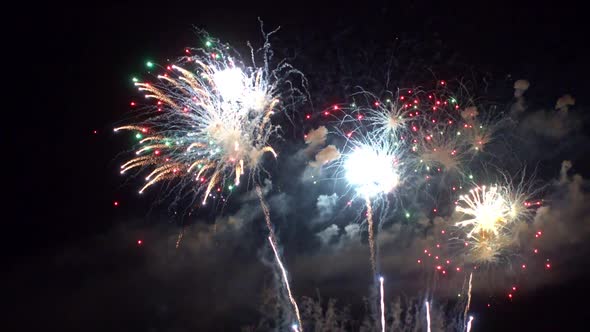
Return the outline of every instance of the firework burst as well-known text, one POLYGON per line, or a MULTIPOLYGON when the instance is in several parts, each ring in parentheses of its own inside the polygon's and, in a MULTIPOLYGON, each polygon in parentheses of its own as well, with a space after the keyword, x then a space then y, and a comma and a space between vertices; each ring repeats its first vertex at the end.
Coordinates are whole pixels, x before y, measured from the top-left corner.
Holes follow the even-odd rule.
MULTIPOLYGON (((133 169, 150 170, 140 193, 159 182, 177 179, 176 188, 189 190, 197 195, 201 195, 204 204, 213 191, 231 190, 242 182, 243 175, 248 172, 250 181, 260 175, 262 156, 267 153, 276 157, 276 153, 269 141, 279 128, 271 123, 271 116, 278 112, 283 112, 290 104, 306 96, 289 80, 296 74, 303 90, 306 82, 302 74, 283 61, 276 68, 270 68, 269 61, 272 56, 267 34, 262 52, 265 65, 260 67, 244 65, 239 56, 230 46, 207 37, 205 49, 186 50, 187 55, 174 64, 166 66, 155 82, 135 82, 140 92, 144 92, 146 100, 155 99, 154 103, 145 107, 136 124, 117 127, 115 131, 132 130, 139 141, 134 157, 121 166, 121 174, 133 169)), ((252 63, 254 63, 254 51, 252 51, 252 63)))
POLYGON ((527 191, 521 180, 520 186, 515 189, 510 185, 477 186, 469 191, 469 194, 460 196, 455 210, 463 216, 463 219, 454 225, 465 231, 470 259, 481 262, 496 262, 504 251, 516 244, 516 237, 520 224, 527 221, 533 215, 529 198, 533 194, 527 191))

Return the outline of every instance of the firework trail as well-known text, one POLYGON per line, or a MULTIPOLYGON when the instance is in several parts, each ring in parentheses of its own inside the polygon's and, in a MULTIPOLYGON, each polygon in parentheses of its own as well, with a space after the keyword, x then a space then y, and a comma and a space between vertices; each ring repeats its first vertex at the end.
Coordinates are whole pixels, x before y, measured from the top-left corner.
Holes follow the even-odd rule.
POLYGON ((260 203, 264 213, 265 219, 266 224, 269 231, 270 236, 276 243, 276 240, 274 232, 270 218, 270 212, 268 207, 263 197, 263 195, 261 187, 257 185, 255 189, 257 194, 259 198, 260 203))
POLYGON ((425 303, 426 309, 427 327, 427 332, 431 332, 431 327, 430 310, 429 303, 427 300, 425 303))
POLYGON ((269 236, 268 239, 272 248, 277 262, 282 272, 282 275, 285 286, 286 287, 289 299, 293 306, 295 311, 298 323, 296 327, 293 325, 293 329, 298 329, 299 331, 303 331, 303 327, 298 306, 291 292, 290 286, 288 280, 287 273, 281 261, 274 242, 272 236, 269 236))
POLYGON ((379 277, 380 285, 380 296, 381 316, 381 322, 382 332, 385 332, 385 314, 384 295, 384 279, 383 277, 379 277))
POLYGON ((291 293, 290 287, 287 276, 286 270, 280 260, 276 247, 277 240, 274 232, 270 218, 270 212, 266 203, 263 197, 263 194, 260 186, 256 186, 256 191, 259 198, 262 209, 265 217, 265 221, 269 231, 269 236, 268 238, 273 250, 275 257, 280 268, 282 272, 284 285, 287 290, 289 298, 294 308, 297 318, 299 325, 293 324, 292 327, 296 332, 299 329, 303 329, 297 304, 291 293))
POLYGON ((469 316, 469 320, 467 324, 466 332, 470 332, 471 330, 472 322, 474 318, 473 316, 469 316))
POLYGON ((366 197, 367 216, 368 230, 369 240, 370 252, 370 256, 372 271, 374 275, 377 273, 376 260, 375 244, 373 219, 372 215, 373 213, 370 199, 366 197))
MULTIPOLYGON (((465 322, 467 318, 467 313, 469 309, 471 300, 472 281, 472 278, 473 272, 470 273, 469 281, 468 294, 468 298, 464 312, 464 325, 465 327, 465 322)), ((471 315, 468 327, 468 331, 469 331, 472 317, 471 315)))

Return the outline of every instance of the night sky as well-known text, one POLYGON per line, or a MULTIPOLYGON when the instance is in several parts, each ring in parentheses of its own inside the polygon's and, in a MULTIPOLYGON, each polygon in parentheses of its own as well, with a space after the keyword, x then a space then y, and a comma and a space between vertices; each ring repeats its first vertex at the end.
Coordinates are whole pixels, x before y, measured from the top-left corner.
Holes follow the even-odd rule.
MULTIPOLYGON (((345 228, 363 213, 362 201, 347 209, 347 187, 336 180, 317 185, 301 179, 306 166, 304 134, 321 125, 334 126, 318 115, 306 122, 303 114, 318 114, 335 103, 345 102, 356 85, 379 94, 388 89, 426 85, 441 79, 471 81, 477 95, 508 108, 515 103, 513 85, 518 78, 532 83, 525 95, 527 108, 515 129, 498 133, 510 151, 498 146, 496 164, 510 172, 523 168, 534 169, 549 209, 535 220, 546 226, 545 252, 553 267, 514 277, 514 261, 486 269, 476 280, 472 308, 476 321, 472 331, 558 331, 576 327, 584 331, 590 271, 590 219, 588 174, 590 139, 587 123, 588 53, 583 10, 563 1, 553 7, 521 2, 506 4, 394 2, 268 2, 243 2, 239 4, 194 1, 186 3, 66 4, 15 10, 18 20, 7 31, 15 42, 6 65, 18 80, 11 84, 17 106, 7 110, 9 158, 9 196, 3 243, 6 258, 7 320, 5 330, 164 331, 239 331, 241 327, 256 326, 269 311, 263 305, 264 294, 276 292, 273 262, 258 201, 244 187, 229 197, 228 203, 195 210, 161 201, 158 187, 142 196, 137 195, 143 179, 119 176, 119 166, 132 142, 124 135, 114 135, 112 128, 129 118, 129 103, 142 97, 131 84, 131 76, 144 74, 146 60, 164 64, 181 56, 185 47, 196 47, 201 41, 194 29, 201 28, 247 55, 246 41, 261 46, 259 16, 267 30, 282 26, 271 40, 277 58, 285 58, 308 77, 311 100, 293 110, 292 122, 281 119, 285 138, 277 144, 279 160, 267 163, 272 182, 267 198, 296 297, 335 298, 340 306, 348 305, 355 321, 364 318, 363 297, 369 297, 371 279, 366 239, 348 240, 345 228), (557 99, 568 92, 577 100, 564 122, 551 116, 557 99), (323 241, 320 233, 335 224, 339 232, 328 241, 323 241), (512 300, 506 298, 506 288, 517 281, 519 289, 512 300), (565 159, 574 165, 564 178, 560 170, 565 159), (176 250, 177 235, 185 229, 182 245, 176 250)), ((385 223, 381 253, 390 301, 399 295, 421 298, 427 290, 440 302, 453 301, 463 278, 433 281, 433 273, 415 267, 420 241, 428 241, 432 228, 416 229, 413 224, 432 223, 433 215, 416 211, 416 217, 402 224, 395 212, 385 223), (413 237, 401 241, 405 231, 413 237)), ((328 136, 328 143, 339 145, 338 139, 328 136)))

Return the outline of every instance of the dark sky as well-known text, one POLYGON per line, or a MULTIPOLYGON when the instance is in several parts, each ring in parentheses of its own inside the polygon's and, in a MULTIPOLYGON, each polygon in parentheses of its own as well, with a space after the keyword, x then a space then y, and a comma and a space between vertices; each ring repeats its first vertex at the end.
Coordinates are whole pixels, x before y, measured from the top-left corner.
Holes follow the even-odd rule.
MULTIPOLYGON (((119 153, 128 148, 127 141, 112 134, 113 126, 125 118, 129 101, 139 97, 130 83, 130 77, 144 71, 146 59, 164 63, 200 42, 193 27, 200 27, 246 52, 245 42, 261 43, 258 16, 269 29, 282 25, 273 40, 277 54, 292 57, 292 63, 308 76, 313 103, 303 104, 298 112, 316 112, 346 97, 353 83, 383 90, 387 61, 393 53, 400 63, 390 68, 393 80, 400 84, 423 84, 434 76, 450 79, 467 77, 490 82, 489 98, 511 104, 513 80, 525 77, 532 83, 527 95, 529 123, 541 124, 533 128, 524 124, 517 128, 521 143, 510 148, 529 167, 539 167, 539 179, 550 187, 545 194, 554 202, 548 219, 564 222, 566 228, 552 239, 547 251, 555 253, 555 277, 526 277, 522 296, 506 302, 498 278, 482 278, 473 303, 478 316, 475 331, 552 331, 570 326, 584 326, 582 306, 588 294, 588 246, 590 217, 584 203, 589 196, 586 180, 577 183, 573 173, 588 179, 588 139, 584 113, 588 105, 588 54, 582 9, 564 2, 551 6, 514 2, 510 4, 394 2, 314 2, 245 2, 238 4, 193 1, 188 3, 64 4, 15 10, 16 20, 8 31, 16 43, 7 66, 17 71, 15 109, 6 110, 17 133, 7 139, 19 168, 11 177, 10 203, 3 244, 7 257, 8 315, 21 330, 200 331, 239 330, 240 326, 258 323, 262 289, 274 287, 273 267, 269 264, 262 219, 256 201, 243 200, 244 192, 234 196, 226 207, 201 211, 190 217, 163 204, 153 204, 156 194, 137 196, 138 179, 118 177, 119 153), (572 115, 581 124, 563 134, 551 135, 552 121, 535 112, 551 111, 557 97, 569 92, 577 98, 572 115), (574 163, 568 182, 557 183, 561 162, 567 158, 574 163), (184 246, 174 250, 174 242, 182 224, 189 226, 184 246), (230 216, 241 219, 245 226, 229 225, 230 216), (213 223, 220 227, 212 234, 213 223)), ((369 295, 369 267, 359 242, 337 254, 336 246, 327 249, 315 235, 332 223, 343 229, 353 215, 337 204, 326 218, 316 205, 319 195, 344 194, 342 186, 310 186, 286 175, 302 173, 306 162, 289 156, 272 167, 273 189, 268 196, 288 264, 292 267, 294 290, 298 296, 316 297, 316 291, 352 305, 354 314, 361 312, 362 297, 369 295), (351 260, 328 267, 345 273, 316 270, 330 260, 351 260)), ((411 268, 396 275, 392 264, 389 294, 417 295, 416 280, 428 282, 424 272, 414 279, 411 268)), ((290 156, 305 147, 300 135, 323 123, 319 119, 312 124, 299 122, 287 131, 282 155, 290 156)), ((501 275, 501 267, 487 273, 501 275)))

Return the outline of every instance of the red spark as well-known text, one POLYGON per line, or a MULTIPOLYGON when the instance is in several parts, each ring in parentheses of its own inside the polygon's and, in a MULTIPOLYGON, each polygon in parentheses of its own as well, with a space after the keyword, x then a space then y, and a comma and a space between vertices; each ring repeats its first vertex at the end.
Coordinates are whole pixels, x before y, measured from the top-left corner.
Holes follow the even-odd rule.
POLYGON ((333 108, 334 110, 338 110, 339 108, 339 106, 338 105, 334 105, 333 108))
POLYGON ((417 263, 419 263, 420 265, 421 261, 420 258, 419 260, 418 258, 417 263))
POLYGON ((511 300, 513 296, 511 293, 510 294, 509 292, 508 296, 511 300))
POLYGON ((137 244, 140 245, 142 245, 143 241, 141 240, 137 240, 137 244))
POLYGON ((488 303, 487 306, 488 308, 491 307, 491 304, 488 303))
POLYGON ((118 206, 119 204, 119 202, 118 201, 114 201, 113 204, 114 206, 118 206))
POLYGON ((522 269, 526 269, 526 265, 524 264, 522 264, 522 269))
POLYGON ((330 114, 328 113, 330 112, 326 111, 325 110, 324 115, 328 116, 330 114))
POLYGON ((136 104, 136 103, 132 101, 131 103, 130 101, 130 106, 135 106, 136 104))
POLYGON ((93 130, 93 134, 97 134, 97 130, 93 130))
POLYGON ((551 268, 551 264, 550 263, 546 263, 545 267, 547 268, 545 269, 550 269, 551 268))
MULTIPOLYGON (((437 209, 435 207, 433 210, 434 213, 437 213, 437 209)), ((441 232, 444 234, 444 231, 441 232)))
POLYGON ((310 119, 311 116, 308 114, 306 115, 306 119, 310 119))
POLYGON ((437 266, 436 267, 437 270, 441 270, 442 268, 443 267, 439 265, 437 266))
POLYGON ((534 253, 537 254, 538 253, 538 249, 534 249, 534 253))
POLYGON ((445 274, 446 274, 446 270, 443 270, 442 273, 445 274))
POLYGON ((460 272, 460 267, 457 267, 456 270, 458 272, 460 272))
POLYGON ((516 291, 516 286, 513 286, 512 289, 514 291, 516 291))
POLYGON ((379 106, 379 102, 376 101, 374 104, 375 106, 379 106))

